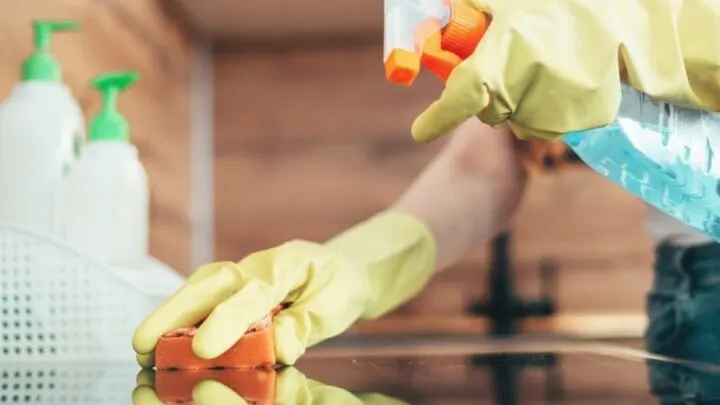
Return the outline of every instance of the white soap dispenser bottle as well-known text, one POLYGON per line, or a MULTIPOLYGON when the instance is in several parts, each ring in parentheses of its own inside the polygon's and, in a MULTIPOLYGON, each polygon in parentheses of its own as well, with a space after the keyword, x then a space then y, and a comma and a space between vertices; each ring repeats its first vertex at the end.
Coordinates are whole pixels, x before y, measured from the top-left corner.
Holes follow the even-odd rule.
POLYGON ((119 92, 127 88, 138 79, 137 73, 112 73, 97 77, 91 85, 102 93, 102 108, 90 124, 88 144, 81 150, 79 159, 70 172, 66 191, 64 235, 67 241, 83 253, 107 265, 125 267, 135 267, 147 261, 148 253, 149 209, 149 187, 146 173, 138 157, 138 150, 129 142, 129 123, 117 110, 116 105, 119 92))
POLYGON ((78 29, 78 24, 71 21, 35 21, 33 25, 35 37, 35 51, 22 65, 22 80, 14 87, 10 96, 0 104, 0 220, 11 222, 43 234, 58 235, 60 231, 62 210, 61 206, 63 181, 85 137, 85 125, 82 110, 66 85, 62 83, 62 72, 59 64, 49 51, 52 33, 56 31, 69 31, 78 29))

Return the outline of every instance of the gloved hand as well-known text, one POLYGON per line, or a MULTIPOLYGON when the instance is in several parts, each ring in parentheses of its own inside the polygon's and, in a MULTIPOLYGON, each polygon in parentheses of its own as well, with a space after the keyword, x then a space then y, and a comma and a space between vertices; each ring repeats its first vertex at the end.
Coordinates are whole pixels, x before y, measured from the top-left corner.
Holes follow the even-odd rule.
POLYGON ((324 244, 301 241, 294 241, 250 255, 238 263, 225 262, 209 264, 198 269, 176 293, 143 321, 134 334, 133 343, 141 367, 153 366, 153 350, 161 335, 177 328, 192 326, 205 319, 193 339, 193 349, 196 355, 206 359, 218 357, 239 340, 252 323, 260 319, 279 303, 290 304, 273 319, 276 355, 279 363, 292 364, 304 353, 306 348, 343 332, 359 318, 371 319, 388 312, 420 291, 432 274, 436 260, 435 241, 426 226, 415 218, 396 212, 384 212, 348 230, 324 244))
MULTIPOLYGON (((331 405, 339 404, 356 405, 408 405, 404 402, 378 393, 354 394, 340 388, 328 385, 309 379, 294 367, 288 367, 277 372, 274 404, 331 405)), ((236 405, 243 405, 247 403, 241 396, 223 383, 213 380, 205 380, 192 387, 192 395, 193 403, 197 405, 213 405, 217 404, 236 405)), ((162 405, 163 403, 155 392, 154 373, 150 370, 142 370, 137 376, 137 385, 132 395, 133 405, 162 405)), ((234 372, 232 369, 221 372, 234 372)))
POLYGON ((449 77, 441 97, 416 119, 412 128, 413 138, 426 143, 443 136, 474 115, 490 126, 507 122, 520 139, 555 139, 569 132, 604 126, 612 123, 618 112, 621 95, 621 78, 635 89, 663 101, 683 106, 714 111, 720 111, 720 0, 454 0, 468 2, 492 15, 492 21, 482 40, 470 57, 456 67, 449 77))

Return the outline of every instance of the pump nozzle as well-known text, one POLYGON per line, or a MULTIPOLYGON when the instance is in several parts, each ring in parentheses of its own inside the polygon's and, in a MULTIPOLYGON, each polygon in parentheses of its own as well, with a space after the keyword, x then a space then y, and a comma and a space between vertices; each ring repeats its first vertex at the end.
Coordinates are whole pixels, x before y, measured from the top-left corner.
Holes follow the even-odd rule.
POLYGON ((119 93, 132 85, 139 77, 138 72, 121 72, 117 73, 110 73, 98 76, 92 81, 91 86, 102 93, 102 109, 91 122, 89 136, 89 141, 118 141, 127 142, 129 139, 129 126, 127 121, 123 115, 117 110, 117 100, 119 93))
POLYGON ((59 63, 49 51, 52 35, 55 31, 75 31, 79 30, 80 24, 74 21, 66 20, 55 21, 37 20, 33 22, 35 52, 23 62, 22 73, 22 81, 30 80, 59 81, 63 78, 59 63))

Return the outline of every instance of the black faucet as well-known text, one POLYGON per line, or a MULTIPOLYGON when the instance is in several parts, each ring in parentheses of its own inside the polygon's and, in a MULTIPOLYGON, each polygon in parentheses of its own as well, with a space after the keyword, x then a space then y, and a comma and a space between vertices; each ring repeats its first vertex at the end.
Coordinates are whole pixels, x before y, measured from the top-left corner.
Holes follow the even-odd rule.
POLYGON ((491 335, 495 337, 512 336, 518 334, 518 324, 524 319, 530 317, 548 317, 554 314, 556 310, 555 300, 553 296, 555 292, 557 267, 554 262, 545 259, 540 265, 542 290, 540 298, 532 300, 522 299, 517 295, 510 250, 511 233, 507 232, 498 236, 492 243, 490 270, 488 285, 489 297, 472 302, 469 309, 469 313, 475 316, 484 316, 488 318, 491 324, 491 335))
MULTIPOLYGON (((517 293, 510 251, 511 232, 507 232, 498 236, 491 245, 491 264, 488 285, 489 297, 472 302, 468 312, 475 316, 486 316, 491 324, 491 337, 511 337, 519 334, 519 323, 524 319, 530 317, 549 317, 556 312, 555 296, 557 267, 554 262, 546 260, 540 263, 541 279, 541 298, 529 300, 520 298, 517 293)), ((542 354, 495 354, 471 356, 470 361, 473 368, 486 368, 492 374, 495 402, 500 405, 518 405, 519 377, 523 370, 527 368, 539 367, 547 369, 555 377, 548 380, 547 399, 552 402, 562 395, 560 370, 557 366, 557 356, 552 353, 542 354)))

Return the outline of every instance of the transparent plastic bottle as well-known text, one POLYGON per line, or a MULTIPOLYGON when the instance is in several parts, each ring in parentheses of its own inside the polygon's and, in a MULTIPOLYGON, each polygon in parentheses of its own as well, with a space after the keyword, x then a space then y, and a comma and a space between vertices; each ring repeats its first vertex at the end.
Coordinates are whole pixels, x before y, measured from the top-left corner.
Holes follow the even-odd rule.
POLYGON ((92 86, 103 94, 102 108, 91 122, 88 143, 82 148, 79 160, 71 169, 67 182, 65 196, 65 220, 63 233, 67 241, 85 254, 105 264, 121 266, 136 266, 148 259, 149 188, 146 172, 138 156, 137 148, 131 143, 129 123, 117 108, 117 97, 137 80, 139 74, 132 72, 121 72, 102 75, 93 80, 92 86))
POLYGON ((26 227, 34 231, 57 236, 62 222, 62 201, 63 185, 70 167, 77 160, 77 151, 85 141, 84 118, 80 105, 62 79, 62 69, 59 62, 50 51, 52 35, 57 32, 76 31, 80 26, 72 21, 48 21, 41 20, 33 22, 35 51, 23 61, 21 79, 13 88, 9 97, 0 104, 0 219, 26 227))
POLYGON ((716 240, 720 240, 720 159, 715 155, 720 149, 720 114, 695 109, 681 108, 670 104, 658 102, 625 84, 622 90, 622 100, 618 116, 613 124, 605 127, 567 134, 562 138, 587 165, 646 202, 673 217, 705 233, 716 240))

